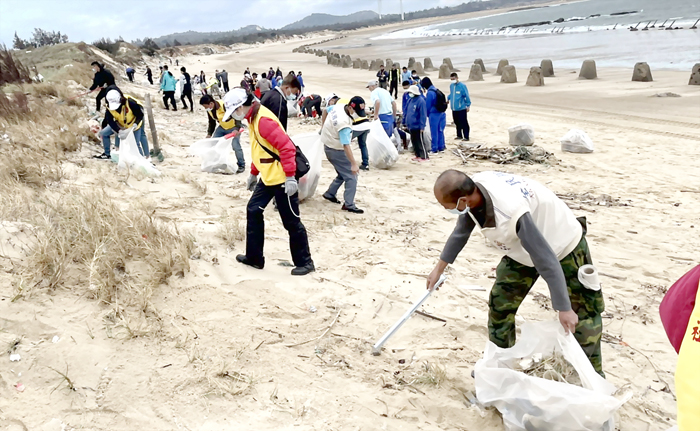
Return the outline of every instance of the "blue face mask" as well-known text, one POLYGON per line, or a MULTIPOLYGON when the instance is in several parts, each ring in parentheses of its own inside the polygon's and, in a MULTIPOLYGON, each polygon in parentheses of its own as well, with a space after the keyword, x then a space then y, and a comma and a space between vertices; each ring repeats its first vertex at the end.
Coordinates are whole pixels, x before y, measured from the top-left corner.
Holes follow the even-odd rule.
POLYGON ((465 209, 461 211, 458 209, 459 205, 461 199, 457 201, 457 204, 455 208, 447 209, 446 210, 451 213, 454 214, 459 215, 463 215, 470 211, 468 206, 465 206, 465 209))

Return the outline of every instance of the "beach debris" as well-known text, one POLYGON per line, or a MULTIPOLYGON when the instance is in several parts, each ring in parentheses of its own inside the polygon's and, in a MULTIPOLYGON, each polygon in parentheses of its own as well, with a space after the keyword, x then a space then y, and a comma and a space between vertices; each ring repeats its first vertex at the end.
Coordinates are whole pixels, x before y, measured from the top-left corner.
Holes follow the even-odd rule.
POLYGON ((482 66, 480 66, 480 65, 476 63, 472 65, 469 76, 468 80, 471 81, 484 81, 483 74, 482 66))
POLYGON ((518 124, 520 125, 513 126, 508 129, 509 137, 509 144, 513 146, 529 146, 534 144, 535 138, 535 134, 533 126, 529 124, 518 124))
POLYGON ((542 76, 545 77, 552 77, 554 76, 554 72, 552 60, 548 59, 543 59, 540 66, 542 71, 542 76))
POLYGON ((517 81, 517 76, 515 67, 511 65, 506 65, 508 66, 503 67, 501 78, 501 83, 516 83, 517 81))
POLYGON ((60 339, 60 337, 56 335, 56 337, 55 335, 52 339, 52 343, 55 343, 53 344, 57 343, 60 339))
MULTIPOLYGON (((586 205, 595 206, 616 207, 627 206, 631 206, 630 201, 623 201, 618 198, 613 198, 612 196, 605 194, 595 195, 587 192, 582 194, 574 193, 557 193, 557 197, 567 202, 568 207, 573 207, 568 202, 575 202, 586 205)), ((598 272, 599 274, 613 278, 619 279, 619 278, 598 272)), ((580 208, 571 208, 575 210, 580 208)))
POLYGON ((651 97, 659 97, 661 98, 668 97, 677 98, 682 96, 678 94, 671 92, 665 92, 661 93, 658 93, 651 97))
POLYGON ((561 352, 554 351, 551 356, 545 357, 540 353, 534 354, 530 357, 523 359, 516 364, 513 370, 522 372, 530 376, 566 383, 578 386, 583 386, 580 377, 574 367, 566 360, 561 352))
POLYGON ((314 306, 310 306, 308 310, 308 311, 312 313, 316 313, 317 312, 317 308, 314 306))
POLYGON ((479 65, 482 73, 488 72, 487 71, 483 61, 481 58, 477 58, 476 60, 475 58, 474 64, 479 65))
POLYGON ((595 60, 589 59, 584 61, 580 70, 579 79, 597 79, 597 72, 595 60))
POLYGON ((535 67, 531 67, 529 75, 526 82, 526 86, 544 86, 544 81, 541 67, 535 67))
POLYGON ((499 164, 507 164, 516 163, 531 164, 540 163, 555 164, 557 161, 553 154, 536 145, 528 146, 504 147, 488 147, 480 145, 474 146, 468 146, 467 143, 459 143, 459 149, 453 150, 453 153, 461 158, 464 164, 470 159, 479 160, 487 160, 499 164))
POLYGON ((410 71, 414 68, 416 61, 414 57, 410 57, 408 61, 407 68, 410 71))
POLYGON ((438 70, 433 64, 431 58, 429 57, 425 57, 423 63, 425 72, 426 71, 434 71, 438 70))
POLYGON ((13 362, 18 362, 22 359, 21 358, 20 354, 16 353, 12 353, 14 354, 10 354, 10 361, 13 362))
POLYGON ((693 67, 688 85, 700 85, 700 63, 696 63, 693 67))
POLYGON ((442 64, 439 69, 439 79, 450 79, 450 75, 451 73, 447 64, 442 64))
POLYGON ((413 68, 414 71, 415 69, 417 73, 420 77, 420 75, 424 75, 426 73, 421 62, 416 62, 413 68))
POLYGON ((459 72, 460 70, 455 68, 453 65, 452 60, 448 57, 444 58, 443 59, 443 64, 447 64, 449 67, 451 72, 459 72))
POLYGON ((509 61, 507 59, 503 59, 499 61, 496 72, 494 73, 497 75, 502 75, 503 72, 503 68, 508 65, 509 65, 509 61))
POLYGON ((562 151, 574 153, 591 153, 594 149, 594 145, 591 139, 584 131, 577 129, 571 129, 560 139, 562 151))
POLYGON ((644 62, 639 62, 635 64, 632 79, 632 81, 641 82, 649 82, 653 81, 652 74, 648 63, 644 62))
POLYGON ((25 388, 25 386, 21 383, 19 382, 14 385, 15 389, 19 392, 24 392, 25 388))

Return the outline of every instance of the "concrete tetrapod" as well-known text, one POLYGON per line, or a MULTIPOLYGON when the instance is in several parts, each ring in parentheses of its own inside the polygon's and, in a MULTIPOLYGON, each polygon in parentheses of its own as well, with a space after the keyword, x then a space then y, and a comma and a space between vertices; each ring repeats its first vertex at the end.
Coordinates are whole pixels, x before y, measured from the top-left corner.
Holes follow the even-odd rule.
POLYGON ((359 59, 355 59, 353 62, 353 69, 360 69, 361 67, 361 60, 359 59))
POLYGON ((502 75, 504 67, 509 65, 509 63, 507 59, 503 59, 501 60, 500 60, 495 73, 497 75, 502 75))
POLYGON ((691 74, 689 82, 689 85, 700 85, 700 63, 696 63, 693 68, 691 74))
POLYGON ((511 65, 505 65, 507 66, 503 67, 501 78, 501 83, 515 83, 517 82, 517 78, 516 71, 515 67, 511 65))
POLYGON ((476 63, 471 66, 471 68, 468 80, 471 81, 484 81, 482 69, 480 65, 476 63))
POLYGON ((542 71, 540 67, 531 67, 529 75, 526 82, 526 86, 544 86, 544 80, 542 75, 542 71))
POLYGON ((632 81, 641 82, 649 82, 653 81, 653 79, 649 65, 645 62, 639 62, 635 64, 632 79, 632 81))
POLYGON ((552 60, 546 59, 545 59, 541 61, 541 65, 542 75, 544 77, 552 77, 554 76, 554 72, 552 60))
POLYGON ((585 60, 582 65, 579 76, 580 79, 596 79, 597 75, 596 64, 594 60, 585 60))
POLYGON ((449 79, 450 77, 451 72, 448 65, 444 63, 440 66, 439 71, 439 79, 449 79))
POLYGON ((435 68, 430 57, 426 57, 424 60, 423 66, 425 71, 434 71, 439 69, 435 68))
POLYGON ((362 60, 361 63, 361 69, 366 69, 364 70, 370 69, 370 66, 368 61, 366 60, 362 60))
POLYGON ((421 63, 422 62, 416 62, 413 68, 417 73, 419 76, 425 74, 425 72, 421 63))
POLYGON ((483 73, 487 72, 483 61, 481 58, 477 58, 476 60, 475 58, 474 64, 475 64, 479 65, 482 73, 483 73))
POLYGON ((407 68, 409 72, 414 68, 416 61, 414 57, 410 57, 408 61, 407 68))
POLYGON ((449 67, 451 72, 459 72, 459 69, 456 69, 453 65, 452 60, 448 57, 443 59, 443 64, 447 64, 449 67))

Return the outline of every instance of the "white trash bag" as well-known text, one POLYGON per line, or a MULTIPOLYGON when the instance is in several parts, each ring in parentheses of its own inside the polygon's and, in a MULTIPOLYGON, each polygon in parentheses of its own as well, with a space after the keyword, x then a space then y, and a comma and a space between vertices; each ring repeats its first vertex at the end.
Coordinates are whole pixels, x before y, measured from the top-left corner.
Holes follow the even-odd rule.
POLYGON ((125 170, 127 169, 136 171, 148 176, 159 177, 161 173, 154 165, 141 155, 137 144, 134 137, 133 130, 129 130, 127 137, 125 139, 121 139, 118 155, 118 170, 125 170))
POLYGON ((228 138, 222 137, 220 138, 212 138, 202 139, 190 145, 190 154, 198 156, 202 159, 201 168, 203 172, 232 174, 236 172, 236 166, 228 162, 231 151, 231 142, 233 138, 228 138))
POLYGON ((367 147, 370 163, 375 167, 381 169, 387 169, 391 167, 398 161, 399 155, 395 145, 386 133, 380 121, 376 120, 371 122, 370 127, 370 131, 367 137, 367 147))
POLYGON ((292 136, 292 140, 301 150, 306 157, 310 165, 310 169, 308 173, 299 179, 298 183, 299 191, 299 200, 302 201, 313 196, 321 176, 322 162, 324 152, 322 143, 320 137, 316 132, 292 136))
POLYGON ((299 108, 298 103, 296 100, 289 100, 287 101, 288 113, 288 118, 296 117, 297 116, 299 112, 299 108))
POLYGON ((508 128, 509 136, 509 141, 510 145, 515 146, 529 146, 534 144, 535 140, 535 134, 533 126, 526 124, 521 124, 508 128))
POLYGON ((426 121, 426 125, 424 130, 422 134, 422 138, 424 147, 426 150, 426 154, 430 153, 430 152, 432 148, 432 136, 431 136, 429 120, 427 118, 426 121))
POLYGON ((571 129, 560 139, 562 151, 576 153, 589 153, 593 152, 594 148, 593 142, 590 138, 584 131, 576 129, 571 129))
POLYGON ((614 413, 632 396, 631 392, 621 399, 613 397, 616 387, 598 375, 572 334, 565 336, 563 329, 558 321, 545 322, 527 322, 523 324, 520 338, 512 348, 503 349, 490 342, 486 346, 483 358, 478 361, 474 369, 476 394, 478 400, 486 406, 495 406, 502 415, 505 429, 509 431, 614 431, 614 413), (554 352, 560 352, 578 373, 583 387, 528 375, 514 369, 520 362, 537 356, 546 358, 554 352))

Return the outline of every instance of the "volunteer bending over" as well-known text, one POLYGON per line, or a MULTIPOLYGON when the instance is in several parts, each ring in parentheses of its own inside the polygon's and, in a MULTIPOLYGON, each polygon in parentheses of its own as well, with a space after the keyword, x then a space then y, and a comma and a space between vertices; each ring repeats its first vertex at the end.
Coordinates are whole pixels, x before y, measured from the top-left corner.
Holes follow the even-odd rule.
POLYGON ((490 341, 502 348, 513 347, 516 338, 515 315, 520 305, 540 275, 544 278, 548 285, 554 310, 558 311, 559 320, 566 333, 572 332, 596 371, 603 377, 601 350, 602 318, 604 303, 602 292, 588 289, 578 280, 578 271, 581 266, 592 263, 585 235, 586 225, 585 218, 577 219, 565 203, 546 187, 530 179, 500 172, 481 172, 471 178, 459 171, 447 170, 438 177, 434 187, 434 194, 440 204, 450 212, 459 215, 456 226, 445 246, 439 261, 428 277, 427 286, 431 290, 447 266, 453 262, 466 244, 474 228, 478 226, 483 234, 504 256, 496 269, 496 280, 490 293, 488 325, 490 341))
MULTIPOLYGON (((223 121, 226 111, 223 103, 218 102, 210 95, 203 95, 200 100, 200 105, 204 107, 207 113, 208 122, 207 137, 220 138, 242 129, 242 122, 231 118, 227 121, 223 121)), ((236 134, 232 139, 231 144, 237 160, 237 169, 236 174, 244 172, 246 164, 244 154, 240 142, 240 134, 236 134)))
POLYGON ((127 138, 130 128, 133 132, 134 138, 139 149, 140 154, 145 158, 149 158, 149 151, 147 137, 144 128, 144 113, 142 104, 136 99, 128 95, 124 95, 118 90, 116 86, 110 86, 106 95, 107 109, 105 116, 105 121, 108 126, 103 129, 100 133, 103 143, 104 153, 94 158, 103 159, 111 159, 110 146, 111 146, 110 137, 113 133, 117 133, 118 137, 115 144, 119 149, 119 141, 127 138))

